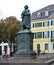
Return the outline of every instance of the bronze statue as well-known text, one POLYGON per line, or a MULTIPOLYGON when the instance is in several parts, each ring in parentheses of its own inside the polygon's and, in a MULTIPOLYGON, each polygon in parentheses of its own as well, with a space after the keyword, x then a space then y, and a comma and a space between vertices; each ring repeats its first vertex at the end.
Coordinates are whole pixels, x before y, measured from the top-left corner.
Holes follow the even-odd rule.
MULTIPOLYGON (((30 10, 28 10, 28 6, 26 5, 25 4, 24 10, 23 10, 21 15, 22 19, 22 29, 17 33, 18 37, 17 36, 18 40, 18 49, 16 53, 16 54, 25 55, 28 57, 27 54, 30 56, 29 54, 32 52, 33 52, 33 34, 30 30, 30 10)), ((22 56, 21 55, 21 57, 22 57, 22 56)))
POLYGON ((23 10, 21 15, 22 19, 23 30, 24 29, 29 28, 30 30, 30 10, 28 10, 28 6, 26 5, 25 4, 24 10, 23 10))

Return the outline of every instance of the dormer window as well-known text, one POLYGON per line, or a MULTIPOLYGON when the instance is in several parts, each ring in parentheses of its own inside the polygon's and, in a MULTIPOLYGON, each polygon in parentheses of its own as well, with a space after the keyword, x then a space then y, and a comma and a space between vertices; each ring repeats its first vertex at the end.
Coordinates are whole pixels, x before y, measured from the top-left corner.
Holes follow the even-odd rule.
POLYGON ((40 11, 38 14, 37 12, 37 14, 38 19, 41 15, 40 11))
POLYGON ((49 14, 47 10, 45 13, 45 16, 48 16, 49 14))

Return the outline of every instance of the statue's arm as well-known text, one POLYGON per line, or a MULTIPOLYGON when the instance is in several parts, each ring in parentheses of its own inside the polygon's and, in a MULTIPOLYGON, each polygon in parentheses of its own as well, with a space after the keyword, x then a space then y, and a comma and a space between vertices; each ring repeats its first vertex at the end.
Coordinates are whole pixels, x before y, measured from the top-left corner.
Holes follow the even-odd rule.
POLYGON ((30 10, 27 10, 25 14, 26 15, 30 15, 30 10))
POLYGON ((25 11, 23 11, 21 15, 22 19, 24 17, 25 13, 25 11))

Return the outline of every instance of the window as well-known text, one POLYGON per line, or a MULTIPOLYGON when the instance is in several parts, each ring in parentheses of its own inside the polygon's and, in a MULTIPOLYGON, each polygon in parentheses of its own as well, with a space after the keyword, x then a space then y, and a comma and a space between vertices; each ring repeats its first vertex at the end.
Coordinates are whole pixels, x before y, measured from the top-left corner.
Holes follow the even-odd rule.
POLYGON ((45 13, 45 16, 48 16, 49 14, 47 10, 45 13))
POLYGON ((37 50, 40 50, 40 44, 37 44, 37 50))
POLYGON ((54 20, 52 20, 51 23, 51 25, 54 25, 54 20))
POLYGON ((35 24, 33 23, 31 23, 31 28, 34 28, 35 26, 35 24))
POLYGON ((36 33, 34 33, 34 38, 36 38, 36 33))
POLYGON ((42 27, 42 23, 35 23, 35 27, 42 27))
POLYGON ((52 34, 52 38, 54 38, 54 31, 52 31, 51 36, 52 34))
POLYGON ((33 23, 31 23, 31 28, 33 28, 33 23))
POLYGON ((43 26, 48 26, 49 24, 49 22, 43 22, 43 26))
POLYGON ((54 49, 54 42, 53 44, 53 51, 54 49))
POLYGON ((35 27, 37 27, 37 23, 35 23, 35 27))
POLYGON ((45 32, 43 32, 43 38, 48 38, 49 36, 49 32, 47 31, 45 32))
POLYGON ((33 29, 35 27, 33 22, 33 29))
POLYGON ((38 13, 37 14, 38 19, 40 16, 41 18, 41 13, 40 12, 38 13))
POLYGON ((42 38, 42 32, 37 32, 36 34, 36 38, 42 38))
POLYGON ((45 50, 48 50, 48 44, 45 44, 45 50))

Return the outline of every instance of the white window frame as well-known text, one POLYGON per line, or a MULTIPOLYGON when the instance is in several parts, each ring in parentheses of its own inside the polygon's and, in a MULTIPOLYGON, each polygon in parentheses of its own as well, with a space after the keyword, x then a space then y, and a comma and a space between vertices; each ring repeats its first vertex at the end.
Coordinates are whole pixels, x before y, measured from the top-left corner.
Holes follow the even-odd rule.
POLYGON ((38 19, 41 15, 41 13, 39 11, 37 14, 38 19))
POLYGON ((49 14, 49 12, 47 11, 45 11, 45 16, 48 16, 49 14))
MULTIPOLYGON (((45 49, 43 50, 49 50, 47 49, 46 49, 45 44, 44 46, 45 49)), ((48 45, 49 44, 45 43, 46 44, 48 45)))

